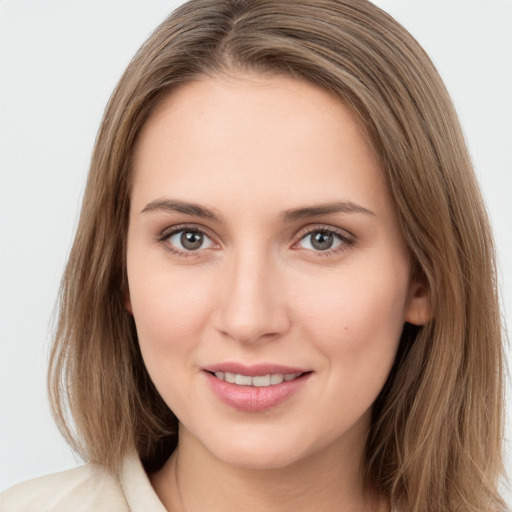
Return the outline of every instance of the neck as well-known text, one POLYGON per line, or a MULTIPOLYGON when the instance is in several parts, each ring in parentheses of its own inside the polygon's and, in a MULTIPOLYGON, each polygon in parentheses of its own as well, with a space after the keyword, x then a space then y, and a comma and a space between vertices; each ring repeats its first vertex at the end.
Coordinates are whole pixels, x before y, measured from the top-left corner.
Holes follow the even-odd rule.
POLYGON ((169 512, 195 512, 207 510, 211 512, 295 512, 301 510, 314 510, 320 512, 389 512, 387 500, 376 493, 363 490, 363 483, 360 470, 361 464, 362 447, 329 446, 323 451, 283 467, 266 469, 241 467, 228 464, 208 452, 192 435, 182 428, 178 447, 163 468, 151 476, 152 483, 160 499, 169 512))

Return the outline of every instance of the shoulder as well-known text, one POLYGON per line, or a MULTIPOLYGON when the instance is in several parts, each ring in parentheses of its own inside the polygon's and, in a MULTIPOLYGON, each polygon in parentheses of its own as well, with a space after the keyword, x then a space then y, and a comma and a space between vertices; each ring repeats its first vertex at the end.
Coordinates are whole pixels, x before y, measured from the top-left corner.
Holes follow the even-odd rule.
POLYGON ((20 512, 24 511, 39 512, 91 512, 128 512, 129 510, 122 488, 117 478, 102 467, 95 464, 89 464, 77 468, 20 483, 0 494, 0 512, 20 512))

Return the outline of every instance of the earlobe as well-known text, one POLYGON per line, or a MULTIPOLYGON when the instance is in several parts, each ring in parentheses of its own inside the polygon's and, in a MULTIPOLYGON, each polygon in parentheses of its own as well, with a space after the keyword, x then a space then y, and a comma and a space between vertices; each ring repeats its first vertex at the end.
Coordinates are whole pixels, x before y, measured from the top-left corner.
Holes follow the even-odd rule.
POLYGON ((125 291, 124 294, 124 307, 128 313, 130 313, 133 317, 133 311, 131 302, 130 295, 128 291, 125 291))
POLYGON ((123 297, 123 304, 124 308, 129 314, 133 316, 133 311, 128 283, 128 281, 126 273, 125 273, 121 283, 121 290, 123 297))
POLYGON ((128 296, 125 300, 124 306, 128 313, 130 313, 133 317, 133 312, 130 300, 128 296))
POLYGON ((432 319, 432 311, 429 292, 427 286, 420 282, 416 281, 411 284, 411 288, 404 321, 414 325, 420 326, 424 325, 432 319))

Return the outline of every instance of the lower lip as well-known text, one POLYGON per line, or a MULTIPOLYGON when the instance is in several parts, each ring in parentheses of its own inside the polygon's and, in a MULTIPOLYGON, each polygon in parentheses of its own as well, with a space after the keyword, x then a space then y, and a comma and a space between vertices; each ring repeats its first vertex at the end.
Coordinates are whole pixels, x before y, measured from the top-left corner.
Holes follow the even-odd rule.
POLYGON ((291 381, 284 381, 279 384, 264 387, 248 386, 242 386, 230 383, 219 379, 209 372, 205 372, 209 385, 216 396, 225 403, 238 410, 246 412, 258 412, 270 409, 282 403, 291 397, 300 390, 308 379, 311 373, 306 373, 291 381))

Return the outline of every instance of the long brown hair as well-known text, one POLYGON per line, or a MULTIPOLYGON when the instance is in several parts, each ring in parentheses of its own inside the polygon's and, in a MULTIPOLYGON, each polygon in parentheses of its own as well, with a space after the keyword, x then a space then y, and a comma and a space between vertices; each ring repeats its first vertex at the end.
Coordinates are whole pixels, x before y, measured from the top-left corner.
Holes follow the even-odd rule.
POLYGON ((365 482, 388 496, 397 510, 442 512, 503 510, 504 505, 497 492, 497 481, 502 472, 501 452, 503 375, 501 328, 495 278, 494 249, 488 220, 454 108, 434 65, 413 37, 395 20, 366 0, 193 0, 181 6, 156 29, 131 62, 110 99, 96 141, 76 237, 62 283, 59 321, 50 361, 49 390, 55 416, 66 438, 83 458, 116 469, 127 450, 136 449, 148 472, 159 468, 173 451, 177 437, 176 419, 158 394, 143 364, 132 317, 125 311, 125 244, 129 210, 131 157, 138 133, 160 100, 176 87, 200 77, 238 70, 284 75, 313 83, 339 96, 364 123, 387 180, 418 278, 423 279, 430 293, 433 318, 424 328, 405 327, 395 365, 374 407, 364 463, 365 482))

